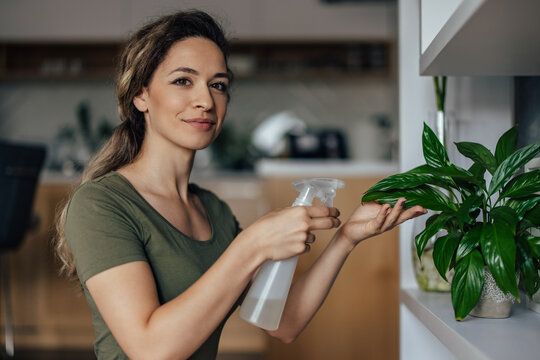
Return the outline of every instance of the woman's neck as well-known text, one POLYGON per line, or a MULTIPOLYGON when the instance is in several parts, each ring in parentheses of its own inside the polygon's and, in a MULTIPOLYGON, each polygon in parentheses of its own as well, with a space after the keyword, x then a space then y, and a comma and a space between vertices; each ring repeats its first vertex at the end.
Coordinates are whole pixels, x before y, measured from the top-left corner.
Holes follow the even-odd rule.
POLYGON ((188 184, 196 151, 177 147, 167 148, 156 146, 143 142, 143 145, 138 155, 134 161, 118 170, 123 175, 140 191, 169 197, 175 195, 186 201, 188 198, 188 184))

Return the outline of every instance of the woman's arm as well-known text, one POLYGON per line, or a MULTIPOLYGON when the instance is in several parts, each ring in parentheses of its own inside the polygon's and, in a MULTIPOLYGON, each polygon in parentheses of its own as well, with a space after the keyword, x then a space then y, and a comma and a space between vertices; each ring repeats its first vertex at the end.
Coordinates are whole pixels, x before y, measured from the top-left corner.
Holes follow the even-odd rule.
POLYGON ((425 209, 419 206, 404 211, 402 205, 405 199, 400 199, 392 210, 390 205, 381 205, 374 202, 363 204, 357 208, 349 220, 335 234, 321 255, 309 269, 299 277, 297 281, 292 285, 279 327, 276 331, 268 331, 269 334, 280 339, 286 343, 293 342, 311 320, 326 298, 342 266, 350 253, 359 242, 368 238, 382 233, 407 220, 425 213, 425 209))
POLYGON ((162 305, 159 304, 155 283, 149 264, 145 262, 133 262, 111 268, 92 277, 85 283, 107 325, 123 350, 131 359, 173 359, 186 358, 196 351, 222 321, 249 282, 258 267, 267 259, 278 260, 297 255, 305 251, 310 230, 333 228, 339 226, 337 209, 322 207, 285 208, 268 214, 240 233, 218 260, 209 269, 204 275, 185 291, 174 299, 162 305))

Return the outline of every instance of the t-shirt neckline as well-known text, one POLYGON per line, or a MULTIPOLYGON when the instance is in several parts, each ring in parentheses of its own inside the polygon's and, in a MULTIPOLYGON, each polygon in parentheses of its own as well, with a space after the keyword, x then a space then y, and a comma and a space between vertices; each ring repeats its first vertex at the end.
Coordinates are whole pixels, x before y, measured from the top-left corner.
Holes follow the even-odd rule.
POLYGON ((125 182, 129 187, 144 203, 148 207, 172 229, 183 237, 197 244, 202 245, 209 245, 214 242, 215 236, 215 228, 214 224, 210 215, 210 210, 208 204, 204 195, 195 184, 191 183, 189 185, 189 191, 190 191, 197 195, 202 204, 206 214, 207 219, 211 227, 211 237, 207 240, 198 240, 184 233, 179 229, 175 226, 168 220, 156 209, 146 200, 126 177, 117 171, 114 170, 110 172, 115 175, 121 179, 121 181, 125 182))

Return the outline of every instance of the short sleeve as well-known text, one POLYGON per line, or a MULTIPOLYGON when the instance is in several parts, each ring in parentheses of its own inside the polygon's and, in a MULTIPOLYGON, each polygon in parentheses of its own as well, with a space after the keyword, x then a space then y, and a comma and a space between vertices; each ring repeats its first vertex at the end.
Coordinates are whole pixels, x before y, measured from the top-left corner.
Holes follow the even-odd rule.
POLYGON ((128 212, 114 196, 98 183, 86 183, 76 190, 69 202, 65 227, 65 233, 68 244, 74 257, 79 279, 84 284, 90 277, 110 268, 130 262, 137 261, 148 261, 145 253, 142 235, 135 221, 130 218, 128 212))

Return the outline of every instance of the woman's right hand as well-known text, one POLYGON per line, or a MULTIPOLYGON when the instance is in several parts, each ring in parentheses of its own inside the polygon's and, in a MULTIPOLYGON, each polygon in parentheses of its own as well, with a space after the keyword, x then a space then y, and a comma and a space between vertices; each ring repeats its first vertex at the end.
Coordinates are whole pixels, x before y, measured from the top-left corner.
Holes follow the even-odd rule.
POLYGON ((279 209, 273 211, 260 218, 242 232, 239 236, 247 240, 246 243, 258 247, 257 253, 263 256, 263 261, 268 260, 283 260, 309 251, 310 245, 316 238, 310 231, 330 229, 338 227, 341 223, 338 218, 339 212, 337 208, 320 206, 298 206, 279 209))

